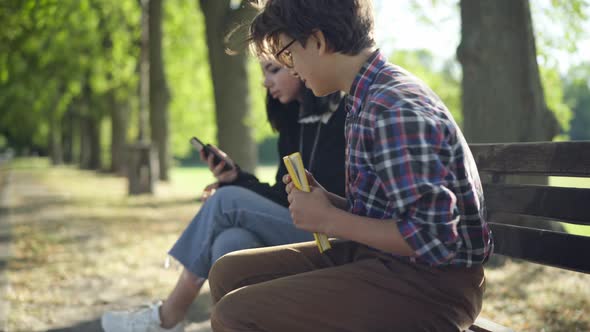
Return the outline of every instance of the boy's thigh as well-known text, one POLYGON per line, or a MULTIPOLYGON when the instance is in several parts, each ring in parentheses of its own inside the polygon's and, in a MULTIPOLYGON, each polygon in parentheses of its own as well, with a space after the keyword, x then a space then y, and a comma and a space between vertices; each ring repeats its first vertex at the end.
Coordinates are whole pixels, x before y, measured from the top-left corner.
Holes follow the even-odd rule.
POLYGON ((461 331, 463 326, 469 324, 470 318, 459 308, 454 305, 457 301, 446 302, 440 290, 424 284, 418 275, 396 275, 380 260, 375 258, 363 260, 348 264, 289 276, 259 283, 235 290, 221 299, 214 309, 211 321, 215 331, 251 330, 256 331, 436 331, 461 331))
POLYGON ((209 278, 214 303, 227 293, 241 287, 279 278, 344 264, 351 261, 358 244, 348 241, 331 240, 332 248, 325 254, 320 253, 314 241, 262 248, 243 250, 230 253, 220 258, 213 266, 209 278))

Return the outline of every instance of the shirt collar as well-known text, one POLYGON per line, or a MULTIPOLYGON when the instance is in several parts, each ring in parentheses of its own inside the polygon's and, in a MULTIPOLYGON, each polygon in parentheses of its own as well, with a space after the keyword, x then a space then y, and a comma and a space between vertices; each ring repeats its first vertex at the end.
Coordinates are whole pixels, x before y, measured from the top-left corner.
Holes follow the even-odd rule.
POLYGON ((351 86, 351 89, 347 97, 346 108, 347 112, 353 114, 358 112, 363 101, 370 87, 376 76, 381 69, 387 62, 386 58, 378 48, 368 59, 363 65, 357 74, 351 86))

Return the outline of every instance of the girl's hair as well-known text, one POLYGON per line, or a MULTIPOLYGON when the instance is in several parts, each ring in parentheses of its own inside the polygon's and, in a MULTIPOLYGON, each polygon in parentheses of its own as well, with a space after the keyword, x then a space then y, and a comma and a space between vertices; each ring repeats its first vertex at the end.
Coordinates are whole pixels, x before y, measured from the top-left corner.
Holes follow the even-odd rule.
POLYGON ((324 97, 316 97, 310 89, 303 87, 302 115, 299 111, 300 107, 299 101, 294 101, 287 104, 283 104, 277 99, 275 99, 267 92, 266 104, 267 118, 272 127, 275 131, 282 132, 298 126, 298 119, 303 116, 316 115, 320 115, 325 113, 334 111, 338 106, 341 99, 340 92, 334 93, 324 97))

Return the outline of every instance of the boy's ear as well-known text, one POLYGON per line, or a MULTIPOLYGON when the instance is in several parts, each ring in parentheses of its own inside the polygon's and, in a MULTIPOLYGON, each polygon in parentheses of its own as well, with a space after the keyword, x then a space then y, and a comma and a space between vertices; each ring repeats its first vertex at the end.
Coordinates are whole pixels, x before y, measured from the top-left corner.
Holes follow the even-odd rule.
POLYGON ((328 49, 326 41, 325 36, 321 30, 315 30, 311 35, 313 38, 309 40, 313 43, 315 44, 311 45, 318 50, 318 55, 323 55, 327 53, 328 49))

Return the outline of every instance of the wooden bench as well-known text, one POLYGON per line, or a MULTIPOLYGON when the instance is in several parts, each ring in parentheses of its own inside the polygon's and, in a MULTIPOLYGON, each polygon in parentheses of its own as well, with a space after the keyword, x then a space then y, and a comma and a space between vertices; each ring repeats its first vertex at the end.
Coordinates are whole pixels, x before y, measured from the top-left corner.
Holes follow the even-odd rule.
MULTIPOLYGON (((517 175, 521 181, 524 175, 543 176, 590 177, 590 141, 581 142, 545 142, 494 144, 470 144, 484 187, 484 193, 489 222, 493 233, 495 245, 495 253, 536 263, 584 273, 590 273, 590 237, 573 235, 537 228, 531 225, 542 220, 583 225, 590 225, 590 189, 567 188, 527 184, 510 184, 510 176, 517 175), (526 218, 527 227, 512 225, 521 223, 526 218)), ((468 331, 477 332, 491 331, 496 332, 505 332, 513 330, 480 317, 468 331)))

